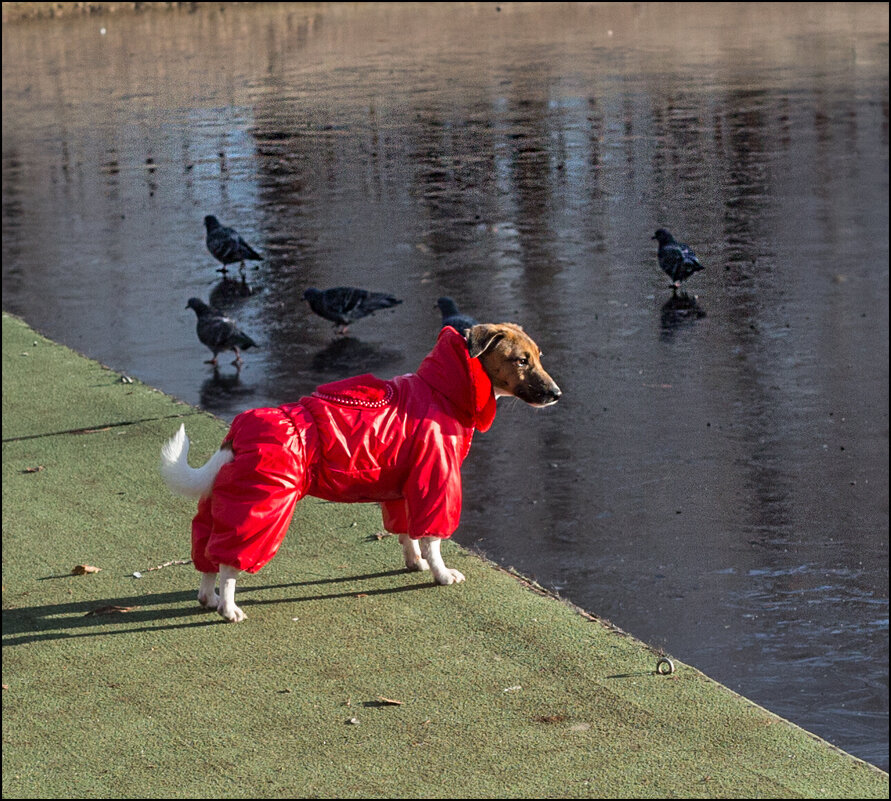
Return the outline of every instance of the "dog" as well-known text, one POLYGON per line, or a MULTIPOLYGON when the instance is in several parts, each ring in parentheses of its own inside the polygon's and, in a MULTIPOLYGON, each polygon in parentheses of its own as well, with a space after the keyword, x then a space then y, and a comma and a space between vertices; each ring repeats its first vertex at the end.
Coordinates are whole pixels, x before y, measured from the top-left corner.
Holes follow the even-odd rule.
POLYGON ((463 573, 445 566, 439 545, 458 527, 462 495, 460 469, 475 430, 486 431, 493 423, 497 398, 514 396, 535 408, 555 404, 563 393, 542 366, 540 349, 518 324, 478 324, 462 333, 449 326, 442 329, 434 347, 415 372, 386 381, 366 374, 320 386, 311 395, 277 408, 247 410, 236 417, 219 450, 199 469, 188 466, 189 441, 183 426, 161 449, 161 475, 174 493, 198 498, 198 512, 192 522, 192 559, 202 576, 197 601, 232 623, 245 620, 245 614, 235 603, 235 582, 241 571, 256 572, 274 556, 287 531, 297 501, 305 495, 341 502, 379 502, 386 530, 398 534, 406 568, 431 571, 436 584, 447 585, 464 581, 463 573))

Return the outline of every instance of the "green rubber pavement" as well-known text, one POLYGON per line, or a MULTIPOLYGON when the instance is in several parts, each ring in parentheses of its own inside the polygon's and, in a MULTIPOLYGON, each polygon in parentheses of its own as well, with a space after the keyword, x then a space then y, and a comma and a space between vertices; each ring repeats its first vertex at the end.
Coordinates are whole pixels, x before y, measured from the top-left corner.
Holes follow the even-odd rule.
POLYGON ((196 605, 197 573, 186 561, 194 502, 169 495, 158 475, 159 447, 184 421, 193 444, 191 462, 198 466, 220 445, 225 423, 48 340, 13 316, 3 314, 3 798, 182 798, 333 797, 380 798, 587 797, 888 798, 888 775, 748 701, 684 663, 670 677, 655 674, 658 655, 645 644, 447 541, 443 547, 445 561, 468 576, 462 585, 434 587, 428 575, 404 571, 396 537, 380 536, 380 513, 374 505, 340 505, 309 498, 300 503, 284 545, 267 568, 240 579, 237 598, 249 619, 232 625, 196 605), (72 576, 75 565, 94 565, 100 572, 72 576))

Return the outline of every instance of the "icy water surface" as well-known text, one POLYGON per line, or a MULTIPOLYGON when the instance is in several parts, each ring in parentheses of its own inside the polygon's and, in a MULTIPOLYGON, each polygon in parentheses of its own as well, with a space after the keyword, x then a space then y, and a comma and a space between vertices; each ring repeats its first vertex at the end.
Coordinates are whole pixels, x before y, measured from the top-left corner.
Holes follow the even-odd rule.
POLYGON ((888 10, 886 5, 551 5, 251 5, 154 14, 22 23, 3 26, 3 306, 58 341, 228 419, 248 407, 292 401, 324 381, 369 370, 385 377, 414 370, 438 333, 437 297, 448 294, 477 319, 519 321, 538 341, 565 397, 545 411, 503 402, 492 431, 478 436, 464 469, 465 507, 458 538, 860 757, 888 768, 888 10), (191 295, 223 302, 262 348, 246 352, 244 369, 208 367, 186 303, 191 295), (358 323, 341 339, 301 301, 304 288, 347 284, 396 293, 404 304, 358 323), (248 274, 252 296, 223 298, 216 265, 204 246, 204 214, 234 226, 267 258, 248 274), (655 228, 667 227, 694 247, 707 268, 689 281, 690 296, 674 298, 656 263, 655 228))

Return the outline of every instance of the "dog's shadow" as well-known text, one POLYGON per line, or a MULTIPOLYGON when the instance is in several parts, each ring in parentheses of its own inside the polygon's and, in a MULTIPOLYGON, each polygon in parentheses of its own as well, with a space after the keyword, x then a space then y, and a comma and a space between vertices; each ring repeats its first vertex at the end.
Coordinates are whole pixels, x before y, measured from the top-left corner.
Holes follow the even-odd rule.
POLYGON ((404 576, 415 572, 404 568, 369 574, 331 578, 303 582, 251 587, 239 585, 238 589, 239 605, 264 605, 274 603, 289 603, 309 601, 319 601, 355 597, 360 593, 364 596, 382 595, 428 588, 435 585, 428 582, 421 584, 410 584, 383 588, 362 590, 358 589, 346 592, 302 596, 298 598, 287 598, 256 600, 243 599, 243 595, 253 590, 258 592, 262 591, 286 589, 296 587, 306 587, 356 581, 363 581, 396 576, 404 576))
MULTIPOLYGON (((2 610, 3 647, 85 636, 101 636, 222 624, 227 622, 212 611, 198 606, 195 590, 87 600, 66 603, 10 608, 2 610)), ((360 596, 371 596, 426 589, 435 586, 428 581, 381 588, 355 589, 345 592, 327 593, 281 598, 250 599, 252 593, 352 582, 358 582, 411 574, 406 568, 382 572, 289 583, 257 586, 239 585, 236 599, 240 606, 264 606, 272 604, 330 600, 360 596)), ((63 579, 69 576, 51 576, 46 579, 63 579)))

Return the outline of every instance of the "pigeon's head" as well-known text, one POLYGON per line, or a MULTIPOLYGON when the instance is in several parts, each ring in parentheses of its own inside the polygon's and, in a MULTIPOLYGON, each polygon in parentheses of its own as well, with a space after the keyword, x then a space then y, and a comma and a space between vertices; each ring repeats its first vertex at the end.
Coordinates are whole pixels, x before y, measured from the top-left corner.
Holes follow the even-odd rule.
POLYGON ((208 231, 220 227, 220 224, 217 218, 213 215, 208 215, 204 217, 204 225, 208 231))
POLYGON ((456 302, 452 298, 444 296, 439 298, 436 305, 444 315, 457 315, 459 312, 456 302))
POLYGON ((185 308, 190 308, 194 310, 199 315, 204 311, 208 310, 209 307, 203 301, 195 297, 189 299, 185 308))
POLYGON ((320 294, 320 290, 313 288, 309 288, 304 291, 303 298, 304 300, 309 301, 316 297, 320 294))
POLYGON ((658 240, 659 244, 662 245, 667 244, 674 241, 674 238, 668 230, 663 228, 658 228, 652 238, 653 239, 658 240))

